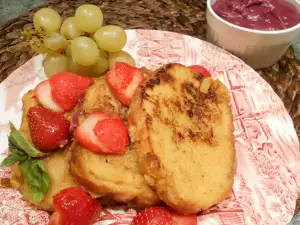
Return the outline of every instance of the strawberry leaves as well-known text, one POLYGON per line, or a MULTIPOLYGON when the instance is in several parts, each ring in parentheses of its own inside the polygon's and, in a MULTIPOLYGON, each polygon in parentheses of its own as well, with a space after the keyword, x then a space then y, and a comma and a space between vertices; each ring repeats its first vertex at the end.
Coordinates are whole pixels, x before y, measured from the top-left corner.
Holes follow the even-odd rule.
POLYGON ((43 160, 37 159, 33 157, 38 157, 43 156, 43 153, 39 151, 33 146, 29 143, 25 139, 14 126, 10 121, 10 127, 11 131, 8 139, 9 143, 9 147, 11 154, 4 159, 0 165, 0 168, 9 167, 15 163, 19 162, 19 167, 24 176, 24 180, 26 184, 29 188, 31 194, 34 201, 38 202, 42 201, 45 195, 48 191, 50 184, 50 178, 44 165, 43 160))

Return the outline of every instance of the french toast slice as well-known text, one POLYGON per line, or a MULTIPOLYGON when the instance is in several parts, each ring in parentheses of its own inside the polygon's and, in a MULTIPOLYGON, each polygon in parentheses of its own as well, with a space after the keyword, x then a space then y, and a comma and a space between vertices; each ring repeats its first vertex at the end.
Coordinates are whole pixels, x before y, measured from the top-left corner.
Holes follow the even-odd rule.
MULTIPOLYGON (((19 190, 22 194, 24 199, 42 209, 49 211, 53 211, 53 196, 61 190, 65 189, 65 188, 78 186, 78 185, 69 172, 69 166, 68 164, 71 157, 71 152, 69 149, 69 144, 63 149, 61 149, 51 154, 44 159, 44 165, 48 172, 50 179, 51 183, 48 191, 45 197, 42 201, 38 203, 33 201, 27 185, 24 182, 23 174, 21 172, 17 163, 12 165, 12 175, 10 183, 15 188, 19 190)), ((23 105, 23 112, 21 125, 19 130, 26 140, 32 144, 32 142, 28 124, 27 114, 30 107, 40 106, 39 105, 35 97, 34 91, 29 91, 24 95, 22 99, 23 105)))
POLYGON ((128 120, 131 139, 136 145, 141 171, 149 184, 154 187, 160 197, 167 205, 184 214, 196 213, 209 208, 226 198, 229 194, 233 183, 235 164, 235 151, 233 135, 233 120, 230 107, 230 96, 224 84, 217 80, 213 80, 189 69, 181 64, 168 64, 157 70, 137 91, 130 106, 128 120))
POLYGON ((87 113, 89 113, 95 111, 102 111, 108 114, 113 115, 118 115, 122 117, 126 117, 128 108, 116 99, 110 89, 107 83, 106 82, 104 77, 99 77, 101 78, 95 78, 94 80, 94 84, 88 88, 82 101, 78 105, 78 110, 81 110, 87 113))
MULTIPOLYGON (((110 196, 114 201, 122 202, 142 207, 156 204, 160 201, 155 191, 148 185, 139 171, 138 160, 134 145, 128 147, 125 155, 107 155, 93 152, 80 146, 75 139, 72 145, 72 159, 70 162, 70 171, 80 185, 100 196, 110 196)), ((95 83, 87 91, 84 100, 77 110, 83 111, 87 114, 92 112, 99 111, 106 113, 112 116, 120 116, 124 118, 126 124, 126 118, 127 108, 116 99, 110 90, 104 78, 103 77, 95 79, 95 83)), ((84 115, 78 117, 78 123, 81 124, 84 120, 84 115)))
POLYGON ((160 202, 160 201, 156 193, 148 184, 139 172, 138 159, 134 145, 127 147, 125 155, 107 155, 96 153, 84 148, 78 144, 75 144, 73 150, 72 159, 70 162, 70 172, 85 189, 93 192, 100 196, 107 196, 118 202, 126 203, 133 206, 142 207, 152 206, 160 202))

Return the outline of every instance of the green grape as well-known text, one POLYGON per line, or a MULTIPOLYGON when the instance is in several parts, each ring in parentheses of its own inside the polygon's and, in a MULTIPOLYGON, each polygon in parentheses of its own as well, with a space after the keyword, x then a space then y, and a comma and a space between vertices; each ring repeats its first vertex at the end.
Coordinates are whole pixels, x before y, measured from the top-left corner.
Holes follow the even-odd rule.
POLYGON ((93 76, 100 76, 105 72, 108 70, 108 62, 107 58, 104 57, 100 55, 100 56, 95 64, 91 66, 92 77, 93 76))
POLYGON ((103 16, 102 12, 99 7, 89 4, 83 4, 76 10, 75 15, 76 23, 79 28, 80 29, 85 32, 89 33, 93 33, 99 29, 102 25, 103 21, 103 16))
POLYGON ((115 63, 118 62, 124 62, 132 66, 135 66, 135 61, 133 57, 128 53, 125 51, 122 50, 118 52, 110 52, 108 53, 109 59, 109 69, 111 69, 113 68, 115 63))
POLYGON ((61 52, 65 50, 68 46, 69 45, 69 41, 65 39, 65 37, 58 33, 54 32, 48 34, 44 37, 43 42, 46 48, 51 49, 49 50, 61 52))
POLYGON ((69 61, 68 57, 60 54, 54 55, 47 54, 47 55, 43 61, 43 63, 44 71, 47 77, 50 78, 55 74, 59 72, 64 72, 68 71, 68 67, 69 61))
POLYGON ((100 58, 102 56, 106 58, 107 60, 108 56, 107 52, 100 48, 99 47, 99 52, 100 58))
POLYGON ((50 32, 54 32, 58 31, 61 25, 61 18, 57 11, 53 10, 55 9, 47 8, 42 8, 35 13, 34 16, 33 20, 34 26, 37 30, 42 29, 43 31, 50 32))
POLYGON ((90 38, 82 36, 83 37, 78 37, 74 40, 72 41, 71 46, 71 52, 72 56, 76 62, 77 63, 83 66, 90 66, 96 63, 96 62, 99 57, 99 50, 96 43, 90 38))
POLYGON ((90 76, 91 72, 91 67, 89 66, 84 66, 80 65, 77 63, 76 62, 73 57, 69 57, 69 71, 78 75, 83 76, 90 76))
POLYGON ((75 17, 68 17, 63 23, 60 31, 63 36, 68 39, 74 39, 82 35, 84 32, 78 28, 77 23, 76 25, 75 17))
POLYGON ((126 33, 121 27, 113 25, 109 25, 107 26, 101 27, 94 35, 95 40, 99 48, 101 48, 109 52, 117 52, 121 50, 125 46, 127 41, 127 37, 126 33))

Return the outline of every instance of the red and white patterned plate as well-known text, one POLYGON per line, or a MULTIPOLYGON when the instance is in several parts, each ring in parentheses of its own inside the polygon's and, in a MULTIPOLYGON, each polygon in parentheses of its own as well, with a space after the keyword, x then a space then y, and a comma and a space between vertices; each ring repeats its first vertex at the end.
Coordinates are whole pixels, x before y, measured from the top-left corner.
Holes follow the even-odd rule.
MULTIPOLYGON (((144 66, 153 69, 170 62, 176 62, 188 65, 198 64, 206 67, 213 74, 213 78, 219 79, 227 85, 232 98, 231 104, 234 120, 234 131, 237 160, 237 165, 233 188, 230 197, 216 206, 202 213, 198 218, 198 224, 205 225, 212 225, 219 224, 226 225, 261 224, 265 225, 286 224, 291 220, 294 212, 296 200, 300 190, 300 157, 299 142, 291 120, 282 102, 269 85, 253 70, 243 62, 222 49, 192 37, 170 32, 147 30, 128 30, 128 43, 125 50, 129 51, 135 58, 138 66, 144 66)), ((21 97, 30 89, 34 88, 40 81, 46 79, 42 67, 42 56, 37 56, 11 74, 0 86, 0 162, 7 153, 7 136, 9 132, 8 120, 12 121, 16 126, 20 125, 22 109, 21 97)), ((12 189, 0 187, 0 224, 19 225, 47 224, 49 217, 46 212, 27 206, 18 192, 12 189)), ((97 224, 105 224, 116 225, 129 224, 135 213, 132 209, 126 212, 110 210, 104 210, 102 218, 97 224)), ((10 177, 10 169, 0 169, 0 179, 10 177)))

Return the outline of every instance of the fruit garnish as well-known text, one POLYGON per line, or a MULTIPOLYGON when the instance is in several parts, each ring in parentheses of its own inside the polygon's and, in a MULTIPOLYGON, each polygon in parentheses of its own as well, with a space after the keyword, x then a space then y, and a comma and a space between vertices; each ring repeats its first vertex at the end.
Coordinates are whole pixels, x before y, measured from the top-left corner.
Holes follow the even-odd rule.
POLYGON ((62 148, 68 143, 69 135, 70 122, 61 114, 57 113, 41 107, 31 107, 28 112, 28 120, 32 141, 37 148, 44 152, 50 152, 57 148, 62 148))
POLYGON ((48 80, 42 82, 37 86, 35 90, 36 96, 40 104, 49 109, 56 112, 67 112, 73 109, 76 105, 80 98, 82 98, 85 93, 85 91, 93 82, 91 78, 84 77, 78 76, 72 73, 68 72, 62 72, 56 74, 48 80))
POLYGON ((197 225, 197 218, 196 214, 187 215, 183 215, 178 213, 171 209, 169 209, 162 207, 150 207, 138 213, 134 218, 131 224, 132 225, 197 225))
POLYGON ((176 212, 172 210, 169 212, 171 212, 172 220, 173 220, 173 224, 171 225, 197 225, 197 215, 195 214, 187 215, 183 215, 176 212))
POLYGON ((138 86, 144 82, 144 76, 141 70, 140 70, 125 63, 121 62, 117 62, 112 70, 109 71, 106 76, 106 80, 109 86, 115 95, 123 104, 128 105, 132 102, 132 98, 138 86))
POLYGON ((69 45, 69 41, 67 41, 65 37, 60 34, 56 32, 53 32, 46 35, 45 36, 43 40, 43 45, 44 43, 45 47, 53 51, 58 52, 64 52, 68 46, 69 45))
POLYGON ((75 18, 76 17, 67 17, 69 18, 65 19, 61 27, 60 31, 62 35, 66 38, 70 40, 74 39, 80 36, 84 33, 82 30, 80 30, 76 23, 75 18))
POLYGON ((93 81, 91 78, 78 76, 72 73, 68 72, 64 72, 56 74, 49 80, 51 87, 51 91, 54 101, 65 111, 69 111, 74 108, 80 98, 81 99, 84 95, 86 90, 91 84, 92 86, 93 81))
POLYGON ((65 55, 60 55, 62 54, 53 55, 49 54, 44 58, 43 63, 44 71, 47 77, 50 78, 57 73, 62 72, 67 72, 69 68, 69 58, 65 55))
POLYGON ((116 63, 118 62, 122 62, 134 67, 136 66, 134 58, 127 52, 122 50, 118 52, 110 52, 108 53, 109 65, 109 69, 113 69, 116 63))
POLYGON ((75 13, 75 17, 76 23, 79 29, 85 32, 89 33, 93 33, 97 31, 102 25, 103 21, 103 15, 101 9, 95 5, 89 4, 84 4, 80 6, 79 6, 75 13))
POLYGON ((99 140, 108 148, 113 152, 121 154, 125 152, 125 148, 129 143, 129 138, 128 131, 126 127, 122 118, 108 118, 110 119, 105 119, 97 122, 96 127, 95 125, 94 131, 99 140))
POLYGON ((146 209, 138 213, 134 218, 131 224, 132 225, 173 225, 173 222, 172 217, 170 213, 166 208, 162 207, 149 207, 151 208, 146 208, 146 209))
POLYGON ((83 66, 91 66, 96 63, 96 62, 99 57, 99 50, 95 41, 88 37, 80 36, 73 40, 71 44, 71 54, 73 58, 76 62, 77 63, 83 66))
POLYGON ((101 210, 101 206, 99 202, 95 200, 86 192, 82 189, 78 187, 71 187, 61 191, 54 196, 53 203, 55 211, 51 218, 50 225, 92 225, 97 219, 99 215, 101 210))
POLYGON ((195 71, 200 72, 203 76, 208 77, 212 76, 211 75, 209 71, 205 68, 202 66, 196 65, 194 65, 187 67, 195 71))
POLYGON ((24 177, 24 181, 28 187, 33 200, 38 203, 38 202, 42 201, 45 195, 48 191, 50 184, 50 179, 46 169, 42 160, 35 157, 41 157, 45 154, 38 150, 27 141, 14 126, 10 121, 10 134, 8 138, 10 154, 1 162, 0 168, 9 167, 15 163, 19 163, 19 167, 24 177))
POLYGON ((126 149, 125 148, 129 143, 129 138, 128 131, 126 127, 122 118, 116 117, 112 117, 102 112, 96 112, 89 115, 81 125, 76 128, 76 138, 80 145, 90 150, 101 153, 108 154, 124 154, 126 149))
POLYGON ((64 111, 53 99, 52 93, 51 92, 51 88, 49 80, 45 80, 38 84, 36 88, 35 89, 35 93, 38 101, 42 106, 55 112, 64 112, 64 111))
POLYGON ((61 17, 58 13, 58 12, 51 8, 43 8, 39 10, 34 14, 33 22, 34 26, 37 30, 42 30, 46 32, 54 32, 58 31, 61 25, 61 17))
POLYGON ((113 25, 102 26, 103 20, 103 14, 101 10, 97 5, 87 4, 83 4, 76 9, 75 15, 67 18, 62 22, 61 17, 57 11, 51 8, 43 8, 37 11, 34 15, 33 21, 34 25, 34 29, 26 29, 22 32, 21 41, 15 45, 9 46, 9 51, 21 50, 26 46, 30 46, 33 51, 39 54, 47 54, 43 61, 45 74, 49 78, 56 72, 71 72, 78 73, 78 75, 96 77, 102 76, 107 71, 109 64, 112 69, 116 61, 120 61, 125 62, 135 67, 135 62, 130 54, 122 50, 127 41, 127 35, 123 28, 113 25), (102 55, 107 55, 107 50, 111 53, 109 57, 102 55), (67 62, 73 62, 77 63, 72 65, 67 62))
POLYGON ((105 51, 112 52, 119 52, 125 46, 127 41, 127 37, 126 33, 121 27, 114 25, 107 25, 109 26, 104 26, 99 29, 94 35, 94 38, 99 48, 103 48, 105 51))

